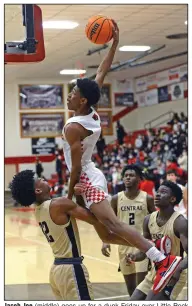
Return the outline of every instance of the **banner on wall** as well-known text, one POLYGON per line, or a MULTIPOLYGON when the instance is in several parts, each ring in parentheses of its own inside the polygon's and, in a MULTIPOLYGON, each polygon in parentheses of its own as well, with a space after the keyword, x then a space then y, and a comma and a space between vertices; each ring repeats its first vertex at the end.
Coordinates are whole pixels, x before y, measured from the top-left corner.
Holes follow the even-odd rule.
POLYGON ((171 92, 171 100, 183 99, 184 97, 184 88, 183 83, 180 83, 172 85, 170 89, 172 90, 170 90, 171 92))
POLYGON ((160 103, 164 102, 169 101, 169 93, 168 86, 165 86, 158 88, 158 102, 160 103))
POLYGON ((134 89, 133 80, 128 79, 125 79, 121 80, 116 80, 114 85, 115 85, 114 87, 116 92, 119 93, 133 93, 134 91, 134 89))
POLYGON ((187 64, 184 64, 184 65, 166 70, 152 74, 139 78, 135 80, 135 89, 137 93, 144 91, 169 85, 180 82, 183 82, 188 80, 188 68, 187 64))
POLYGON ((146 106, 150 106, 153 105, 158 104, 158 93, 157 89, 153 89, 146 92, 147 95, 146 96, 146 106))
POLYGON ((132 107, 134 104, 134 94, 132 93, 114 93, 114 96, 115 106, 128 106, 132 107))
POLYGON ((188 68, 187 64, 182 66, 181 66, 179 70, 179 77, 181 82, 186 81, 188 81, 188 68))
POLYGON ((157 75, 155 74, 150 74, 152 75, 147 76, 147 88, 148 90, 153 89, 158 87, 157 82, 157 75))
POLYGON ((168 71, 168 83, 166 84, 172 84, 178 82, 180 80, 179 75, 179 67, 174 68, 170 69, 168 71))
POLYGON ((44 154, 42 155, 54 154, 55 152, 55 138, 32 138, 32 154, 37 155, 44 154))
POLYGON ((148 90, 147 89, 147 82, 146 77, 141 78, 137 79, 136 80, 136 92, 140 92, 148 90))
POLYGON ((157 79, 158 87, 162 87, 163 86, 168 85, 168 71, 167 70, 157 73, 157 79))
POLYGON ((137 94, 136 98, 138 106, 139 107, 145 107, 146 105, 146 100, 147 94, 148 93, 145 92, 137 94))

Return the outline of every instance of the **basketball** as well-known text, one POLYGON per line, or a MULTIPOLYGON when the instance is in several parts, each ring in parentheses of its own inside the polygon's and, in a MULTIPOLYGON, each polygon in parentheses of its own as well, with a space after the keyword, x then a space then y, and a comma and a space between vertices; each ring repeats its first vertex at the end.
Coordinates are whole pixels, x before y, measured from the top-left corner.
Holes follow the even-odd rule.
POLYGON ((110 41, 112 37, 113 23, 111 19, 105 16, 94 16, 89 19, 85 29, 86 35, 88 39, 92 42, 96 44, 104 44, 110 41))

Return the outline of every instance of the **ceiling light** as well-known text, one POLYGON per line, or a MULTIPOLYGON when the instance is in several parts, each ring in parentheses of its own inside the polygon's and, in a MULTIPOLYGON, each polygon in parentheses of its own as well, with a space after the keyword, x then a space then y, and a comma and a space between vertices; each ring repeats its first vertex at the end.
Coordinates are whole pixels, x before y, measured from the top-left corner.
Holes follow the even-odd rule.
POLYGON ((65 69, 61 71, 60 70, 60 74, 65 75, 76 75, 85 74, 86 72, 86 70, 76 69, 65 69))
POLYGON ((185 22, 185 25, 189 24, 188 23, 187 19, 185 22))
POLYGON ((120 47, 119 50, 120 51, 134 52, 141 51, 146 51, 150 50, 150 46, 128 46, 127 45, 120 47))
POLYGON ((44 21, 43 23, 43 27, 46 29, 72 29, 76 28, 79 24, 75 22, 69 21, 44 21))

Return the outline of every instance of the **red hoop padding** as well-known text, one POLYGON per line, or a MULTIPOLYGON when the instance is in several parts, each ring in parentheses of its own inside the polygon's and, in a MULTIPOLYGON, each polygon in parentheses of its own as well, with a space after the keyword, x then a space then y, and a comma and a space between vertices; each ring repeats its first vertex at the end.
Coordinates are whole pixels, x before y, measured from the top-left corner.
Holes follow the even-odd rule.
POLYGON ((43 34, 42 19, 42 13, 40 7, 36 5, 34 5, 34 26, 35 38, 38 42, 38 44, 36 46, 36 53, 32 54, 17 54, 11 53, 13 54, 6 54, 5 52, 4 59, 5 63, 9 64, 37 62, 43 61, 45 57, 44 38, 43 34))

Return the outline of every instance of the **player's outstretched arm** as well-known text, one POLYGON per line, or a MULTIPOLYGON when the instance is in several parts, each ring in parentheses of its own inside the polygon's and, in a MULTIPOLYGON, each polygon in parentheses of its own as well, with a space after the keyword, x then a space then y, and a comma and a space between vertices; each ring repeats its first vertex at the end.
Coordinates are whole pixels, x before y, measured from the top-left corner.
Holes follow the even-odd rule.
POLYGON ((113 32, 113 43, 108 53, 103 60, 99 66, 99 68, 98 68, 95 80, 98 84, 100 88, 102 87, 104 79, 110 68, 112 64, 113 60, 119 41, 119 29, 115 21, 113 20, 112 20, 114 25, 113 32))

